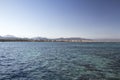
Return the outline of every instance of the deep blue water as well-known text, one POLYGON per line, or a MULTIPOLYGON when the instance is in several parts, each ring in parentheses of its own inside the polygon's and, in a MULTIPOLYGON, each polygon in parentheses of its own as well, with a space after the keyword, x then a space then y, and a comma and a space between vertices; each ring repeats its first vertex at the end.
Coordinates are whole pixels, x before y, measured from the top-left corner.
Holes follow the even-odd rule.
POLYGON ((77 43, 57 42, 0 42, 0 80, 120 80, 120 43, 77 43))

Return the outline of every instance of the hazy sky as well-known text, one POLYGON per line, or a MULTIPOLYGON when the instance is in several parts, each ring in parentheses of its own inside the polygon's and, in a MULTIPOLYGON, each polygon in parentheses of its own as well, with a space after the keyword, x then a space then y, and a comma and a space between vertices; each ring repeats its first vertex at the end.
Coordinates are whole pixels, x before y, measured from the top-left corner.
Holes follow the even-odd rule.
POLYGON ((74 37, 93 38, 120 38, 120 0, 0 0, 0 35, 13 35, 21 37, 29 37, 38 36, 51 38, 60 37, 74 37))

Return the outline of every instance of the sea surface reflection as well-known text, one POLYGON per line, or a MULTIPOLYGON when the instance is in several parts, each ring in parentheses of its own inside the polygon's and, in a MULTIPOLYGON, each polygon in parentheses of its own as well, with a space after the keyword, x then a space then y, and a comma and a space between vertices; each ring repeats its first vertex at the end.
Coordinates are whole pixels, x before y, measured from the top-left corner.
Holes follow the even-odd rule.
POLYGON ((0 42, 0 80, 120 80, 120 43, 81 43, 53 42, 0 42))

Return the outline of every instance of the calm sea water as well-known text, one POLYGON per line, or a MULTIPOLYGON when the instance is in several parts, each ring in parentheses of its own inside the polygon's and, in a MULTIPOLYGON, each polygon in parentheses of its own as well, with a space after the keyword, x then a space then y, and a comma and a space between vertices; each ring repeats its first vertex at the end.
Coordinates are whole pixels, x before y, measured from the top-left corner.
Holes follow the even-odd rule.
POLYGON ((0 80, 120 80, 120 43, 77 43, 57 42, 0 42, 0 80))

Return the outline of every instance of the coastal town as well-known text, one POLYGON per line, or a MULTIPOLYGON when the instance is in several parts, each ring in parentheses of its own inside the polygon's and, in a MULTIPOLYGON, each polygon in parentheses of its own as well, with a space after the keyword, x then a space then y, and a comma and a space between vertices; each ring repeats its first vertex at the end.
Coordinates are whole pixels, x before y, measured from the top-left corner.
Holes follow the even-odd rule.
POLYGON ((23 38, 10 35, 5 35, 7 36, 0 36, 0 42, 120 42, 120 39, 90 39, 77 37, 73 37, 63 38, 53 38, 39 37, 31 37, 33 38, 23 37, 23 38))
POLYGON ((0 36, 0 42, 90 42, 94 41, 91 39, 77 38, 72 37, 70 38, 56 38, 52 39, 39 37, 29 38, 23 38, 12 36, 0 36))

